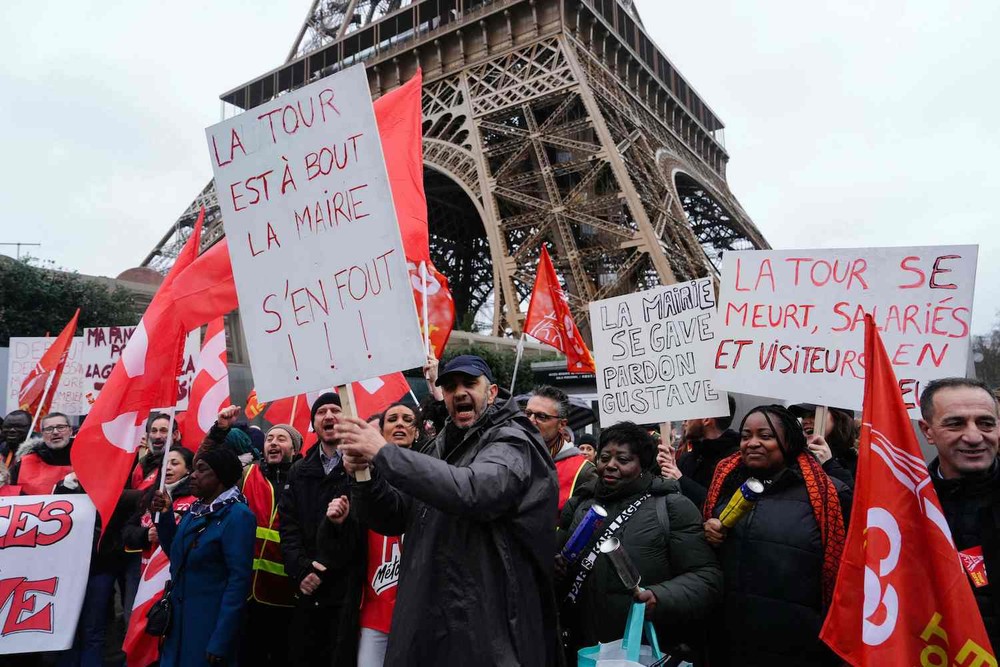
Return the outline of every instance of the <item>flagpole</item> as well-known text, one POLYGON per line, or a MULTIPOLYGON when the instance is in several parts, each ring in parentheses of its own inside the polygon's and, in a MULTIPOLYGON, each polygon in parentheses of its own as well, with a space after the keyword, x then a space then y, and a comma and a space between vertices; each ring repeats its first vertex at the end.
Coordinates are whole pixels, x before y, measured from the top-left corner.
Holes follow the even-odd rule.
POLYGON ((421 292, 422 298, 422 311, 425 345, 425 354, 429 355, 431 347, 430 344, 430 331, 428 315, 428 280, 426 262, 421 261, 420 266, 420 271, 422 283, 422 288, 421 292))
POLYGON ((511 380, 510 391, 511 396, 513 396, 519 365, 523 353, 525 338, 525 333, 523 329, 517 347, 514 367, 511 380))
POLYGON ((294 427, 297 405, 299 398, 300 394, 296 394, 293 398, 292 408, 290 413, 289 424, 294 427))
MULTIPOLYGON (((169 456, 170 449, 172 445, 172 439, 175 421, 175 416, 176 404, 166 409, 169 418, 167 438, 163 448, 159 484, 159 491, 164 492, 166 483, 165 477, 169 456)), ((154 526, 158 522, 160 513, 156 512, 153 522, 154 526)))
POLYGON ((29 428, 29 438, 39 421, 47 399, 49 391, 52 385, 55 374, 55 370, 49 372, 43 389, 43 393, 37 409, 36 410, 29 428))

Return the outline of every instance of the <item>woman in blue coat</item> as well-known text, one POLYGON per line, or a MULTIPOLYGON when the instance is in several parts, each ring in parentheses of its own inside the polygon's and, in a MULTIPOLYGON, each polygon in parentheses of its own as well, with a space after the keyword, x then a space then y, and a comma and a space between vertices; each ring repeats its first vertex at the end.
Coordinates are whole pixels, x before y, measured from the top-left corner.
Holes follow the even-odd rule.
POLYGON ((169 497, 158 491, 151 508, 161 514, 156 528, 163 548, 169 555, 172 589, 173 618, 161 652, 161 667, 230 664, 234 662, 243 609, 250 587, 256 520, 236 486, 241 477, 242 467, 236 455, 225 446, 203 450, 195 457, 190 486, 198 500, 177 526, 169 509, 169 497))

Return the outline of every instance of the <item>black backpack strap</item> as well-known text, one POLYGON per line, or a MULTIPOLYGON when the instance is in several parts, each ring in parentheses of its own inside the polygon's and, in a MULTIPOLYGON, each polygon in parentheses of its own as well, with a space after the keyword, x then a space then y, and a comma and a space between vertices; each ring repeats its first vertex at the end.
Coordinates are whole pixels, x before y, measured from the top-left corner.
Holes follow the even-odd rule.
POLYGON ((668 495, 664 494, 656 497, 656 510, 658 519, 664 534, 669 535, 670 529, 670 523, 669 512, 667 504, 668 495))

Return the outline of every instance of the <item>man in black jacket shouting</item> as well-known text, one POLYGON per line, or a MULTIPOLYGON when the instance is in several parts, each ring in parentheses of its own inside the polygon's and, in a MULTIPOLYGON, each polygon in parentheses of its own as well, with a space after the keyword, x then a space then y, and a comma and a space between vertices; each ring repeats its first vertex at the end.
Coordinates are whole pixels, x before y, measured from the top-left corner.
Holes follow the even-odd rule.
POLYGON ((555 534, 551 527, 556 511, 558 490, 554 466, 537 432, 512 399, 499 405, 492 371, 482 358, 463 354, 447 364, 436 383, 442 387, 449 420, 426 454, 387 445, 378 430, 358 419, 344 419, 336 430, 349 472, 372 466, 370 482, 354 482, 352 501, 363 522, 380 534, 397 535, 405 532, 398 592, 385 661, 386 665, 522 665, 528 667, 557 664, 560 660, 552 583, 555 534))
POLYGON ((335 427, 341 418, 341 402, 337 393, 327 392, 318 397, 312 407, 312 421, 318 440, 301 459, 292 465, 278 504, 280 541, 285 571, 297 590, 289 640, 289 665, 356 665, 357 619, 355 593, 364 565, 362 557, 350 558, 348 552, 359 547, 357 521, 347 521, 338 527, 339 533, 331 538, 338 542, 340 569, 330 568, 321 555, 330 551, 317 540, 320 526, 325 520, 329 502, 350 492, 349 481, 342 458, 336 447, 335 427))

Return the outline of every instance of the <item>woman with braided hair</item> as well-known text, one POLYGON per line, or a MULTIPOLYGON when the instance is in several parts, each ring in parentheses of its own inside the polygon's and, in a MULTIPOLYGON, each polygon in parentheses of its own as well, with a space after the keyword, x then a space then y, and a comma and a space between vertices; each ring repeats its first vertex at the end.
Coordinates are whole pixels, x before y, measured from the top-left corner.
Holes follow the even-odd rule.
POLYGON ((845 483, 829 477, 808 449, 805 435, 796 417, 781 405, 755 407, 743 418, 739 452, 719 462, 704 506, 706 539, 718 549, 724 577, 723 626, 710 636, 711 666, 765 667, 839 665, 839 660, 818 638, 830 602, 844 544, 852 493, 845 483), (751 510, 728 530, 717 518, 743 483, 752 476, 764 484, 764 490, 751 510))

